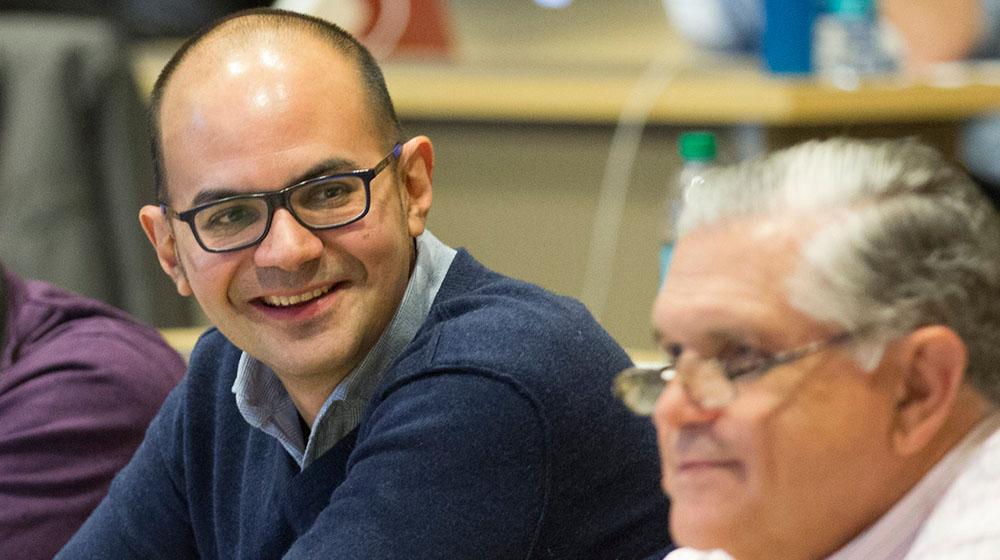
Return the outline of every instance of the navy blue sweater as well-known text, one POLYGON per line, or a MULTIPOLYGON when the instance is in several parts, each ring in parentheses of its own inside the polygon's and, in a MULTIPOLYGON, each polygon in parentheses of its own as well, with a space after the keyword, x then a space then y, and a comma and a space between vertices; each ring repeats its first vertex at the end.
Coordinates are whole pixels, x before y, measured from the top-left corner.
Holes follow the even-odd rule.
POLYGON ((131 463, 115 478, 110 493, 58 558, 234 558, 443 559, 642 558, 668 547, 667 503, 659 488, 655 438, 648 420, 633 416, 611 397, 611 377, 629 363, 626 355, 578 303, 489 271, 460 249, 419 333, 385 376, 357 429, 301 472, 277 441, 244 423, 230 391, 241 352, 214 329, 203 335, 193 354, 189 375, 168 399, 131 463))

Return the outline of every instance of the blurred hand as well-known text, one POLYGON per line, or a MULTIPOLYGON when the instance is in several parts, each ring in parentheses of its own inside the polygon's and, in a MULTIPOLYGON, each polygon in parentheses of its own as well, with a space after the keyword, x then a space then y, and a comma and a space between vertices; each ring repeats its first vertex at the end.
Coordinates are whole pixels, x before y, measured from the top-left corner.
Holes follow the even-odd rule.
POLYGON ((911 65, 962 60, 974 53, 985 33, 981 0, 880 0, 880 9, 883 16, 894 25, 902 37, 906 46, 906 62, 911 65))

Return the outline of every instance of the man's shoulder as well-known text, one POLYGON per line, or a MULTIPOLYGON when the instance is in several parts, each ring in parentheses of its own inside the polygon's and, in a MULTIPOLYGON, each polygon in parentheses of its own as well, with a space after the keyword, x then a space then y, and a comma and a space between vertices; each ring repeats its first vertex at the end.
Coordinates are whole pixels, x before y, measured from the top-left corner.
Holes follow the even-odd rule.
POLYGON ((507 330, 514 328, 548 330, 569 327, 599 327, 584 305, 571 297, 556 294, 536 285, 495 272, 481 265, 460 248, 432 307, 428 320, 451 324, 466 322, 482 322, 481 328, 500 328, 507 330), (498 324, 493 318, 521 320, 513 324, 498 324))
POLYGON ((628 358, 624 351, 596 321, 582 304, 571 298, 554 294, 536 285, 510 278, 482 267, 466 253, 460 252, 423 325, 386 380, 390 382, 415 373, 445 369, 473 373, 496 374, 527 385, 544 384, 548 390, 561 385, 557 378, 566 379, 560 372, 575 371, 579 379, 610 378, 613 373, 627 365, 628 358))
POLYGON ((243 352, 231 342, 214 325, 200 335, 191 353, 188 371, 189 384, 194 384, 206 389, 208 385, 218 385, 228 391, 236 376, 238 364, 243 352))
POLYGON ((178 444, 177 435, 195 430, 199 436, 188 441, 210 462, 215 461, 215 450, 211 442, 219 438, 226 438, 225 448, 231 450, 243 445, 246 431, 250 429, 240 416, 232 390, 242 352, 234 345, 215 327, 210 327, 200 336, 191 353, 187 373, 173 393, 169 396, 160 411, 159 428, 171 444, 165 446, 171 448, 178 444))
POLYGON ((556 294, 536 285, 509 277, 483 267, 461 250, 425 322, 424 327, 449 332, 457 349, 500 345, 506 347, 515 342, 528 345, 527 350, 537 346, 553 352, 565 351, 586 345, 593 345, 611 351, 620 351, 619 347, 597 322, 583 304, 572 298, 556 294), (464 279, 454 284, 449 283, 454 272, 464 279))
POLYGON ((138 321, 123 311, 100 301, 75 293, 67 291, 46 282, 22 279, 9 274, 6 279, 9 297, 6 303, 7 336, 10 342, 26 346, 37 343, 43 343, 54 337, 70 334, 100 334, 109 338, 127 338, 138 344, 148 343, 152 345, 167 346, 154 329, 138 321))
POLYGON ((192 368, 196 366, 201 367, 208 367, 230 361, 235 357, 238 361, 242 351, 237 347, 215 326, 210 326, 199 336, 192 350, 191 357, 192 368))
POLYGON ((48 283, 21 279, 11 275, 7 277, 8 295, 3 360, 0 365, 5 368, 23 368, 29 376, 38 371, 61 371, 86 370, 109 379, 118 379, 123 382, 172 387, 184 373, 185 365, 182 359, 153 328, 141 323, 124 312, 102 302, 61 289, 48 283))

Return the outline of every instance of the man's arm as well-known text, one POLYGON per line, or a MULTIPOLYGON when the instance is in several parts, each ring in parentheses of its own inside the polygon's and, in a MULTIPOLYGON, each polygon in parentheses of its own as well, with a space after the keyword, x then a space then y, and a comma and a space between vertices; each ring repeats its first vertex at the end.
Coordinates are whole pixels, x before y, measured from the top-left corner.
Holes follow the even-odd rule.
POLYGON ((176 449, 173 435, 178 419, 179 402, 186 384, 184 380, 169 396, 160 413, 153 421, 142 444, 126 467, 116 476, 106 497, 57 557, 61 559, 101 559, 106 558, 143 560, 199 558, 190 525, 182 479, 175 464, 164 459, 164 450, 176 449))
POLYGON ((305 559, 325 557, 346 559, 441 558, 512 559, 528 557, 539 532, 549 488, 550 443, 545 418, 533 398, 502 377, 463 373, 440 373, 415 380, 395 389, 377 408, 359 438, 345 480, 334 492, 327 507, 320 513, 311 529, 293 545, 284 558, 305 559))
POLYGON ((884 15, 897 29, 906 41, 908 59, 915 64, 961 60, 978 54, 993 55, 1000 53, 980 52, 982 46, 990 42, 992 37, 1000 31, 996 29, 996 16, 1000 3, 995 0, 881 0, 881 7, 884 15))
POLYGON ((163 343, 146 338, 146 333, 124 331, 110 327, 107 319, 80 320, 19 350, 24 353, 1 374, 3 389, 0 393, 0 558, 51 558, 79 527, 104 496, 113 476, 126 464, 142 440, 146 428, 169 391, 184 373, 184 362, 163 343))

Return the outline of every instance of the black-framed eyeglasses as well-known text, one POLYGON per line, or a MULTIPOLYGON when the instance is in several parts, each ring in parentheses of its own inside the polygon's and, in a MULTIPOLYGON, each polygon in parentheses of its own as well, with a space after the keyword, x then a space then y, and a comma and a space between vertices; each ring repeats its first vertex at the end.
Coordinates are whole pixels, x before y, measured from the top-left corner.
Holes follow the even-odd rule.
POLYGON ((675 378, 681 383, 687 397, 701 408, 714 409, 725 407, 736 397, 739 385, 759 378, 774 368, 791 363, 836 345, 847 343, 856 337, 859 331, 839 333, 827 339, 810 343, 801 347, 767 357, 752 359, 702 358, 692 350, 683 351, 675 360, 660 367, 652 368, 634 367, 623 370, 614 379, 613 392, 630 410, 641 415, 651 415, 657 400, 667 384, 675 378))
POLYGON ((345 226, 362 219, 370 209, 372 180, 393 161, 400 157, 403 144, 397 143, 390 152, 372 168, 317 177, 300 182, 277 191, 231 196, 204 204, 179 213, 164 204, 160 205, 163 213, 187 223, 200 246, 208 252, 219 253, 240 250, 260 243, 268 234, 276 208, 285 208, 303 226, 310 230, 326 230, 345 226))

